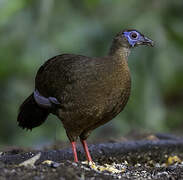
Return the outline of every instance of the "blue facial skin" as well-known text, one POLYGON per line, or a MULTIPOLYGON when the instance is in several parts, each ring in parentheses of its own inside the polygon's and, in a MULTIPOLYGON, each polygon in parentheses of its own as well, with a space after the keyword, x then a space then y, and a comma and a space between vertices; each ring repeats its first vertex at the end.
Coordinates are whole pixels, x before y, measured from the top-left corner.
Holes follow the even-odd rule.
POLYGON ((127 39, 130 45, 133 47, 137 44, 139 43, 137 42, 140 42, 144 40, 144 38, 139 32, 135 31, 127 31, 123 33, 124 35, 127 39), (135 37, 131 36, 134 34, 137 36, 135 37))

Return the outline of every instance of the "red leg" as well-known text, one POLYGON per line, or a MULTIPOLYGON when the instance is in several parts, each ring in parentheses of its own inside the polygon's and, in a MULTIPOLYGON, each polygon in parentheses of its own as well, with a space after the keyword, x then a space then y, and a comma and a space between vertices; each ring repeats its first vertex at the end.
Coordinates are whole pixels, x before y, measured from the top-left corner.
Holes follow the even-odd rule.
POLYGON ((86 140, 81 140, 81 142, 85 151, 86 155, 88 161, 92 161, 92 159, 90 155, 90 152, 89 152, 86 140))
POLYGON ((74 141, 72 142, 71 142, 73 154, 74 156, 74 161, 77 162, 78 162, 78 160, 76 148, 76 142, 74 141))

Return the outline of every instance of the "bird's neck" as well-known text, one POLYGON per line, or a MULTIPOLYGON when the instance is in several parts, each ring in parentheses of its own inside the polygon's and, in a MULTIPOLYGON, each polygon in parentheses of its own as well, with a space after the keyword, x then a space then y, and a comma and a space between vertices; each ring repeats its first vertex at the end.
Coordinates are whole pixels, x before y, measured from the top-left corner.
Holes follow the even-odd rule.
POLYGON ((118 45, 115 43, 113 43, 111 47, 109 52, 109 56, 112 56, 118 59, 120 58, 121 59, 127 60, 130 53, 130 49, 126 47, 122 47, 118 45))

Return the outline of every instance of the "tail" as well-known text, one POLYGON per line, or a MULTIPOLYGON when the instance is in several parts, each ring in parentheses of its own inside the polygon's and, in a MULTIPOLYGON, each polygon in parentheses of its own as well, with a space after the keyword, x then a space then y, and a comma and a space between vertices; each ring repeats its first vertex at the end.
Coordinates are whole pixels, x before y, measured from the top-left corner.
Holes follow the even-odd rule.
POLYGON ((31 129, 35 127, 39 126, 45 121, 49 114, 50 113, 48 109, 43 108, 37 105, 37 104, 34 99, 33 94, 33 92, 22 104, 19 109, 19 111, 17 121, 18 121, 18 125, 24 129, 24 128, 29 129, 31 129))

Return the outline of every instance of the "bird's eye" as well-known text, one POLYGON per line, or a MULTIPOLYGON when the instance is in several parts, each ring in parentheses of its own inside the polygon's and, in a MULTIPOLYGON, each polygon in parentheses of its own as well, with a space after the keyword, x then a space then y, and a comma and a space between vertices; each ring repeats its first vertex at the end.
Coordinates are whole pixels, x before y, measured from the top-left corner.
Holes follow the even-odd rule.
POLYGON ((136 39, 137 37, 137 33, 134 32, 130 34, 130 35, 132 39, 136 39))

